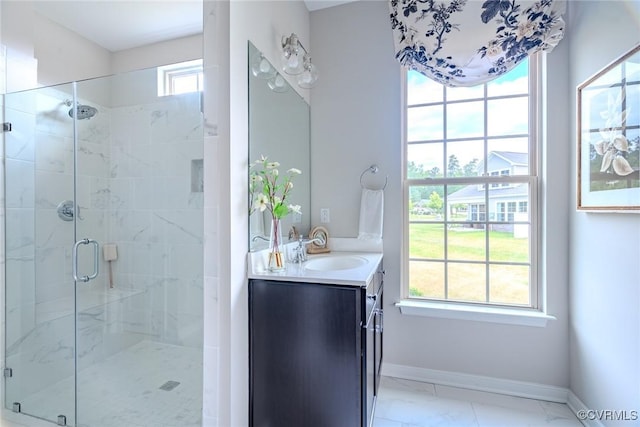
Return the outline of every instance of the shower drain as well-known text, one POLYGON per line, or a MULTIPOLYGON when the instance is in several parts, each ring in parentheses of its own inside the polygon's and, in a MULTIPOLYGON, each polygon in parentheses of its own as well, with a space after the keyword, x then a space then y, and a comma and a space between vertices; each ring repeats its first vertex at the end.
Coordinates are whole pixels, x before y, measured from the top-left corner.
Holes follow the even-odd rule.
POLYGON ((165 391, 170 391, 177 387, 180 383, 181 382, 173 381, 168 381, 163 384, 163 385, 158 388, 165 391))

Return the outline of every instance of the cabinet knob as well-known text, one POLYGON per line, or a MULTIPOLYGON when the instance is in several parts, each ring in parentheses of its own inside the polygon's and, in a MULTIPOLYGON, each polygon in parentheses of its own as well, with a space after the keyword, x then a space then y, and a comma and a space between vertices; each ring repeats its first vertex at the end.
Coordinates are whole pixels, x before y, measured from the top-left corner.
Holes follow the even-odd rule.
POLYGON ((377 294, 367 294, 367 299, 369 299, 375 301, 377 300, 377 294))

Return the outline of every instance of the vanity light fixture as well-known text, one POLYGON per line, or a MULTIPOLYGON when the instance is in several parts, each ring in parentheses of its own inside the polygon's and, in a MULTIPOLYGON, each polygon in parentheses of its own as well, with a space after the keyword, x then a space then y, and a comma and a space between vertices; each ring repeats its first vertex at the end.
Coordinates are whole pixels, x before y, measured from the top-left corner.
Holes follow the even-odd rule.
POLYGON ((292 33, 289 37, 282 36, 282 46, 283 50, 281 58, 283 71, 288 74, 297 76, 297 81, 299 86, 306 89, 312 88, 318 78, 318 71, 314 64, 311 63, 311 58, 308 52, 300 42, 296 34, 292 33))

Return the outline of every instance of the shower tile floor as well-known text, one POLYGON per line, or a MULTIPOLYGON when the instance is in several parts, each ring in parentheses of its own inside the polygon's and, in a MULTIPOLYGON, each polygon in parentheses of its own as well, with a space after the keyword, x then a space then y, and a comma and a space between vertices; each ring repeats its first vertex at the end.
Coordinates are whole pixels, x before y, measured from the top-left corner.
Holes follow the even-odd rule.
MULTIPOLYGON (((201 425, 202 403, 202 349, 170 345, 148 341, 142 341, 104 360, 80 371, 78 377, 78 427, 193 427, 201 425), (169 380, 180 383, 170 390, 161 389, 169 380)), ((61 408, 73 408, 73 378, 68 378, 23 400, 23 408, 35 407, 42 414, 61 414, 61 408)), ((73 414, 66 414, 69 425, 73 424, 73 414)))

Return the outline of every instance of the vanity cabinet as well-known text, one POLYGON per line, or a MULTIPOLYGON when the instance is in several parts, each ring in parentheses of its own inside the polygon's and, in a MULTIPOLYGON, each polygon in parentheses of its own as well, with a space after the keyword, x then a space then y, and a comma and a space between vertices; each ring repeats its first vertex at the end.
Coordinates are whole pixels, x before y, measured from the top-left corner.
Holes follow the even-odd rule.
POLYGON ((340 427, 371 426, 379 382, 382 357, 382 317, 383 273, 380 265, 367 286, 355 286, 259 279, 250 279, 249 287, 250 427, 340 427))

